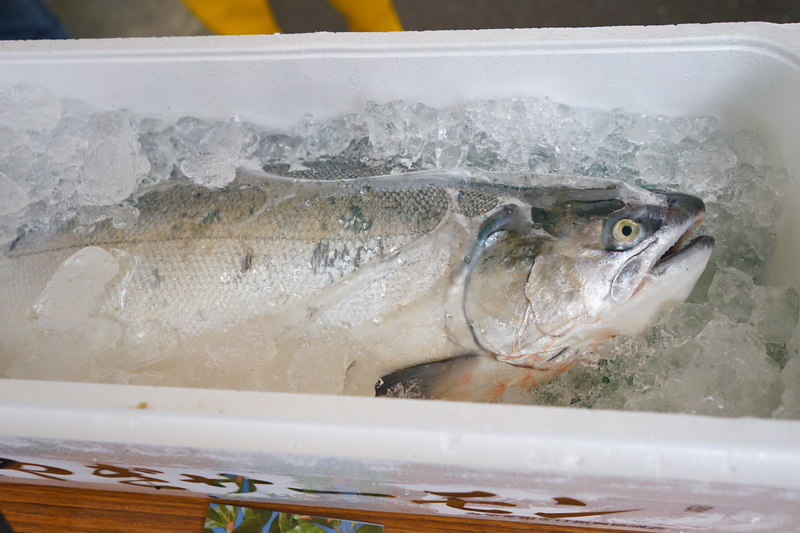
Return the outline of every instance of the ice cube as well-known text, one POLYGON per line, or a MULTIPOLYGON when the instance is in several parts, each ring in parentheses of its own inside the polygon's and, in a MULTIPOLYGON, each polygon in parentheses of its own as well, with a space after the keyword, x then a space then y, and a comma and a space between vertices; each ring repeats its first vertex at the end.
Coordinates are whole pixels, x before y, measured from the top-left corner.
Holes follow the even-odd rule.
POLYGON ((20 211, 26 207, 29 201, 26 191, 5 174, 0 171, 0 216, 16 213, 20 211))
POLYGON ((783 388, 780 382, 780 372, 777 364, 766 355, 766 350, 758 332, 748 324, 738 324, 726 319, 718 319, 710 322, 697 338, 698 344, 704 348, 702 367, 713 377, 712 382, 720 397, 732 412, 729 416, 767 416, 779 403, 779 398, 783 388))
POLYGON ((665 142, 675 144, 679 143, 685 136, 678 131, 668 118, 663 116, 653 117, 642 115, 638 115, 634 117, 634 121, 627 133, 627 138, 631 143, 642 144, 652 142, 665 142))
POLYGON ((682 387, 683 381, 681 377, 685 370, 702 356, 702 349, 694 339, 689 342, 676 347, 672 347, 665 343, 657 342, 650 348, 646 358, 631 380, 638 385, 637 390, 633 391, 624 399, 623 408, 627 410, 646 410, 662 412, 687 412, 685 402, 693 397, 689 395, 684 399, 679 398, 683 391, 673 391, 677 387, 682 387))
POLYGON ((760 273, 767 259, 774 253, 776 245, 775 235, 772 229, 763 227, 755 223, 750 216, 734 215, 728 210, 731 206, 709 201, 706 205, 707 216, 699 230, 705 234, 712 235, 716 241, 714 253, 711 258, 711 262, 719 269, 727 267, 734 267, 754 277, 760 273))
POLYGON ((33 164, 38 170, 31 174, 29 180, 29 186, 34 192, 36 200, 42 199, 51 202, 56 198, 68 198, 75 190, 89 145, 89 135, 88 116, 80 118, 64 115, 51 133, 43 154, 39 154, 33 164))
POLYGON ((738 236, 732 234, 736 229, 736 225, 732 225, 723 232, 723 237, 728 241, 727 252, 728 264, 745 272, 754 277, 761 273, 767 261, 775 252, 777 246, 775 233, 772 228, 766 228, 756 225, 742 228, 738 236))
POLYGON ((254 124, 247 122, 241 122, 240 126, 243 134, 243 138, 241 146, 240 159, 243 162, 251 162, 255 163, 252 167, 257 168, 263 166, 259 163, 260 151, 262 140, 263 132, 254 124))
POLYGON ((47 148, 47 153, 58 165, 73 166, 77 167, 82 164, 85 153, 89 146, 90 139, 89 118, 80 118, 65 116, 58 123, 51 134, 47 148))
POLYGON ((79 175, 78 193, 85 204, 107 205, 118 203, 131 195, 137 183, 146 176, 150 169, 150 165, 146 158, 140 155, 140 146, 135 135, 135 119, 129 111, 109 111, 92 114, 88 124, 89 132, 89 148, 82 168, 79 175))
POLYGON ((778 196, 782 195, 792 178, 789 176, 788 171, 784 168, 777 168, 767 172, 764 176, 764 181, 775 191, 778 196))
POLYGON ((531 390, 528 397, 513 393, 502 397, 505 403, 529 403, 543 405, 555 405, 590 408, 621 408, 629 396, 643 385, 639 381, 641 363, 648 353, 647 343, 641 336, 620 336, 613 340, 607 352, 594 361, 582 361, 568 372, 558 376, 549 382, 538 386, 531 390))
POLYGON ((62 119, 67 118, 72 118, 81 120, 85 122, 88 121, 91 115, 94 111, 93 107, 87 103, 80 100, 66 98, 61 100, 62 109, 62 113, 61 115, 62 119))
POLYGON ((789 359, 789 355, 786 343, 775 343, 767 342, 765 345, 767 355, 777 363, 780 369, 784 368, 789 359))
POLYGON ((182 117, 175 123, 175 134, 188 146, 197 146, 205 135, 209 132, 210 126, 200 119, 193 117, 182 117))
POLYGON ((158 133, 163 132, 169 128, 169 125, 163 120, 151 117, 147 117, 140 120, 138 124, 138 129, 140 135, 151 133, 158 133))
POLYGON ((786 364, 781 373, 781 378, 784 388, 780 406, 776 408, 773 413, 773 417, 783 419, 792 419, 796 420, 800 419, 800 357, 795 353, 786 364))
POLYGON ((530 150, 528 162, 528 167, 532 172, 545 174, 555 172, 558 164, 556 154, 552 146, 536 143, 530 150))
POLYGON ((752 314, 749 320, 757 329, 765 341, 776 343, 785 343, 792 340, 797 327, 800 314, 800 299, 797 292, 792 288, 784 288, 756 286, 751 290, 751 296, 754 306, 752 314))
POLYGON ((732 135, 728 140, 728 144, 738 153, 741 160, 748 165, 758 168, 772 166, 772 160, 768 148, 758 133, 750 130, 740 130, 732 135))
POLYGON ((713 117, 704 116, 695 118, 679 117, 673 118, 671 122, 681 136, 697 143, 704 143, 715 132, 719 131, 719 127, 717 119, 713 117))
POLYGON ((710 144, 703 146, 699 149, 692 147, 679 153, 677 159, 678 167, 677 171, 680 185, 683 191, 698 195, 708 200, 716 200, 718 196, 727 187, 731 177, 731 170, 737 163, 737 156, 729 147, 710 144))
POLYGON ((7 373, 9 378, 16 378, 63 381, 82 381, 91 380, 97 372, 102 354, 118 342, 122 337, 122 327, 116 322, 103 318, 88 318, 77 322, 64 330, 51 330, 40 332, 26 347, 24 352, 10 367, 7 373))
POLYGON ((21 84, 5 90, 0 87, 0 127, 4 126, 16 131, 27 130, 51 130, 59 122, 62 111, 62 106, 59 100, 39 86, 27 84, 21 84))
MULTIPOLYGON (((576 396, 575 391, 567 384, 562 379, 557 382, 551 382, 545 386, 537 387, 532 390, 533 397, 531 403, 538 405, 567 407, 573 403, 573 400, 579 400, 576 396)), ((507 401, 515 400, 517 395, 510 395, 504 398, 507 401)))
POLYGON ((748 320, 756 305, 752 295, 754 284, 750 276, 734 268, 724 268, 717 272, 708 290, 709 300, 719 311, 732 320, 740 322, 748 320))
MULTIPOLYGON (((326 156, 335 156, 347 149, 353 142, 368 135, 368 129, 361 114, 352 114, 328 122, 318 123, 312 120, 308 121, 294 133, 303 138, 306 150, 304 157, 311 160, 326 156)), ((254 140, 250 140, 247 144, 252 144, 254 140)))
POLYGON ((730 209, 742 216, 750 218, 761 226, 772 227, 779 219, 781 212, 778 192, 770 186, 764 175, 755 168, 749 165, 742 165, 737 170, 735 177, 735 185, 738 192, 738 198, 734 198, 730 203, 730 209))
POLYGON ((182 172, 197 183, 208 187, 219 188, 232 181, 235 177, 239 159, 239 155, 243 139, 243 132, 237 120, 216 123, 202 138, 194 151, 184 159, 180 166, 182 172))
POLYGON ((365 106, 364 117, 368 132, 370 141, 374 149, 376 157, 384 159, 390 159, 396 155, 403 155, 405 151, 403 144, 405 136, 405 128, 404 105, 400 100, 381 105, 371 101, 365 106))
POLYGON ((676 145, 658 142, 646 145, 640 148, 636 156, 636 163, 641 178, 648 184, 670 189, 676 187, 678 182, 678 170, 677 159, 678 149, 676 145))
POLYGON ((266 135, 261 140, 255 154, 259 156, 263 164, 284 164, 290 167, 294 162, 305 160, 305 155, 307 152, 304 140, 300 137, 280 134, 274 135, 266 135))
POLYGON ((148 160, 150 164, 150 171, 145 184, 147 185, 160 182, 169 178, 183 153, 186 149, 183 143, 179 138, 174 127, 168 127, 164 121, 149 119, 144 119, 140 124, 140 133, 138 137, 142 153, 148 160))
MULTIPOLYGON (((703 304, 684 303, 679 305, 665 314, 662 320, 662 333, 667 336, 673 344, 679 346, 690 341, 703 330, 710 320, 714 319, 715 313, 715 309, 713 305, 703 304)), ((719 290, 719 286, 715 286, 715 290, 719 290)))
POLYGON ((720 416, 770 416, 780 403, 783 389, 778 365, 768 356, 759 334, 751 325, 737 323, 725 318, 712 320, 694 340, 664 355, 656 386, 646 391, 643 396, 631 398, 626 404, 626 409, 683 412, 720 416))
POLYGON ((44 330, 65 330, 88 318, 94 310, 107 282, 117 274, 119 268, 117 259, 111 254, 100 247, 90 246, 76 252, 62 263, 51 278, 33 306, 35 327, 44 330))
MULTIPOLYGON (((0 152, 0 171, 25 189, 27 194, 32 197, 35 193, 31 194, 31 188, 28 184, 35 164, 37 159, 35 155, 28 146, 18 144, 14 141, 9 141, 0 152)), ((4 129, 0 127, 0 141, 4 136, 4 129)), ((5 129, 5 132, 10 132, 10 130, 5 129)))

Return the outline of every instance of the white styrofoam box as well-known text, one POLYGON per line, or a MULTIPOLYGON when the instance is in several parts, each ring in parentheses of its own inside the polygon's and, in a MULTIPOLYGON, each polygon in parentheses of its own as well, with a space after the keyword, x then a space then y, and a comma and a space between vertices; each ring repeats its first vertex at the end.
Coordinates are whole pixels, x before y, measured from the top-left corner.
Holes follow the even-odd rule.
MULTIPOLYGON (((0 458, 0 478, 38 479, 56 483, 72 480, 226 493, 237 491, 236 475, 263 482, 238 497, 420 513, 446 513, 554 523, 585 523, 692 531, 800 531, 800 422, 460 403, 0 380, 0 458)), ((800 26, 749 23, 660 27, 469 31, 389 34, 334 34, 0 43, 0 87, 25 82, 43 86, 57 96, 82 99, 100 109, 127 107, 142 115, 238 116, 282 127, 298 124, 309 113, 322 120, 358 110, 368 100, 384 102, 399 98, 439 107, 468 100, 523 96, 546 97, 571 105, 680 116, 713 115, 725 129, 753 128, 767 141, 778 164, 800 175, 800 26)), ((776 254, 761 277, 767 284, 800 286, 800 235, 800 182, 794 180, 786 194, 776 254)))

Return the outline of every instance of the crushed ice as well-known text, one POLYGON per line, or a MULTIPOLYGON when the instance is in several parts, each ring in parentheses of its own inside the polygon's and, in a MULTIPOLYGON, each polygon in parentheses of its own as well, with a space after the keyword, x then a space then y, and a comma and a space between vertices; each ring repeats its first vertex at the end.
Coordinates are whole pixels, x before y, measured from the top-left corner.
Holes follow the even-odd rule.
MULTIPOLYGON (((775 225, 780 215, 779 199, 790 178, 784 169, 775 168, 764 141, 753 131, 723 132, 712 117, 678 118, 644 116, 619 110, 605 112, 571 107, 548 100, 530 98, 475 102, 441 110, 406 102, 368 103, 362 112, 321 123, 310 117, 291 133, 270 131, 235 117, 213 123, 188 116, 173 122, 157 118, 138 117, 126 110, 95 110, 83 102, 57 98, 37 86, 21 85, 0 90, 0 244, 12 242, 21 226, 39 228, 77 216, 88 224, 110 217, 118 227, 135 221, 139 213, 124 201, 137 188, 182 175, 208 187, 220 187, 234 179, 236 167, 280 169, 285 172, 313 172, 306 162, 335 160, 361 175, 475 166, 486 170, 570 174, 619 179, 639 185, 696 194, 706 202, 708 214, 699 232, 714 236, 717 243, 710 265, 689 301, 662 315, 642 336, 617 338, 606 352, 530 392, 512 391, 503 401, 566 406, 697 413, 710 415, 800 418, 800 355, 789 349, 797 324, 800 306, 795 289, 760 286, 752 281, 775 250, 775 225)), ((60 352, 75 339, 68 330, 76 321, 64 307, 63 287, 49 286, 36 311, 46 334, 39 341, 60 352)), ((121 369, 99 369, 96 380, 125 383, 178 384, 209 371, 191 367, 188 361, 175 377, 152 371, 133 374, 121 369)), ((5 370, 6 376, 75 379, 67 361, 36 362, 36 356, 23 357, 5 370), (46 365, 57 374, 43 373, 46 365)), ((119 339, 118 326, 103 319, 89 319, 79 325, 97 332, 96 346, 80 348, 86 358, 119 339)), ((90 248, 71 260, 99 264, 100 280, 116 271, 116 258, 90 248)), ((72 279, 89 296, 99 288, 97 279, 72 279)), ((78 298, 77 314, 84 317, 91 302, 78 298)))

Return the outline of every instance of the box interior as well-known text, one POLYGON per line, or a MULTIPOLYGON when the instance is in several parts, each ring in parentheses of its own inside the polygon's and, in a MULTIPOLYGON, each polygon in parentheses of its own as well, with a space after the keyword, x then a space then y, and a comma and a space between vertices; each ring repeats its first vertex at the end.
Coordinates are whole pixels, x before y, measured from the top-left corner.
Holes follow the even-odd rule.
MULTIPOLYGON (((744 128, 756 130, 770 147, 777 164, 786 167, 791 175, 800 175, 800 45, 800 28, 756 23, 660 28, 607 28, 564 30, 503 30, 393 35, 287 35, 228 38, 182 38, 0 44, 0 87, 23 82, 39 84, 58 96, 85 100, 99 109, 129 108, 139 114, 214 117, 235 115, 280 129, 297 124, 309 113, 322 120, 356 111, 366 102, 400 99, 439 107, 474 99, 494 99, 521 96, 544 97, 570 105, 674 116, 714 115, 729 132, 744 128)), ((479 459, 481 444, 464 455, 459 444, 447 451, 448 435, 486 435, 485 416, 500 425, 492 431, 491 446, 501 447, 510 441, 530 448, 521 470, 607 473, 586 446, 621 442, 645 422, 665 429, 630 446, 628 458, 638 457, 624 475, 679 478, 800 488, 800 476, 792 476, 800 456, 796 448, 800 422, 736 420, 697 423, 698 417, 636 413, 578 413, 564 409, 440 404, 421 410, 410 400, 334 399, 304 396, 293 403, 274 393, 219 393, 214 391, 158 391, 145 387, 83 385, 61 384, 4 380, 0 381, 1 433, 28 437, 129 442, 142 420, 157 421, 136 442, 205 448, 230 448, 230 440, 214 436, 213 429, 243 417, 259 427, 294 418, 296 424, 359 426, 384 417, 409 416, 403 433, 390 433, 399 440, 374 458, 436 463, 470 464, 505 470, 515 468, 501 452, 479 459), (684 430, 674 449, 720 453, 711 465, 679 464, 675 456, 651 454, 676 429, 684 430), (585 426, 587 435, 569 435, 573 463, 534 451, 541 434, 563 435, 585 426), (742 441, 739 432, 752 433, 770 434, 778 454, 764 458, 758 469, 736 470, 759 454, 760 443, 742 441), (209 432, 172 437, 167 412, 180 413, 183 421, 202 420, 209 432), (521 409, 525 409, 530 429, 520 434, 511 433, 521 409), (156 411, 133 412, 128 408, 149 400, 156 411), (120 400, 105 408, 103 397, 118 389, 120 400), (109 408, 127 413, 115 424, 107 417, 109 408), (714 437, 723 423, 729 441, 714 437), (77 416, 69 423, 55 423, 72 412, 77 416), (256 407, 243 411, 238 407, 249 401, 256 407)), ((794 180, 785 196, 777 251, 761 278, 762 283, 799 287, 800 221, 800 183, 794 180)), ((254 450, 350 457, 372 447, 340 441, 297 444, 281 438, 279 446, 262 440, 245 445, 254 450)))

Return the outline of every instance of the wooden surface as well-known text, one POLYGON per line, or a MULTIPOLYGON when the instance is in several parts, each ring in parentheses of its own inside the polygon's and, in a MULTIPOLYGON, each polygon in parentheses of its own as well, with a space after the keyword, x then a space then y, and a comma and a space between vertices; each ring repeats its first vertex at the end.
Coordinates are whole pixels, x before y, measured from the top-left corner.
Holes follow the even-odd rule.
MULTIPOLYGON (((0 509, 14 533, 82 532, 179 533, 202 533, 204 521, 209 503, 238 503, 234 500, 196 496, 179 496, 156 492, 148 493, 104 490, 82 487, 64 487, 2 481, 0 485, 0 509)), ((415 532, 524 532, 547 533, 610 532, 619 530, 541 525, 502 521, 336 509, 315 507, 247 502, 246 506, 331 518, 338 518, 382 524, 386 533, 415 532)), ((6 533, 0 519, 0 533, 6 533)))

